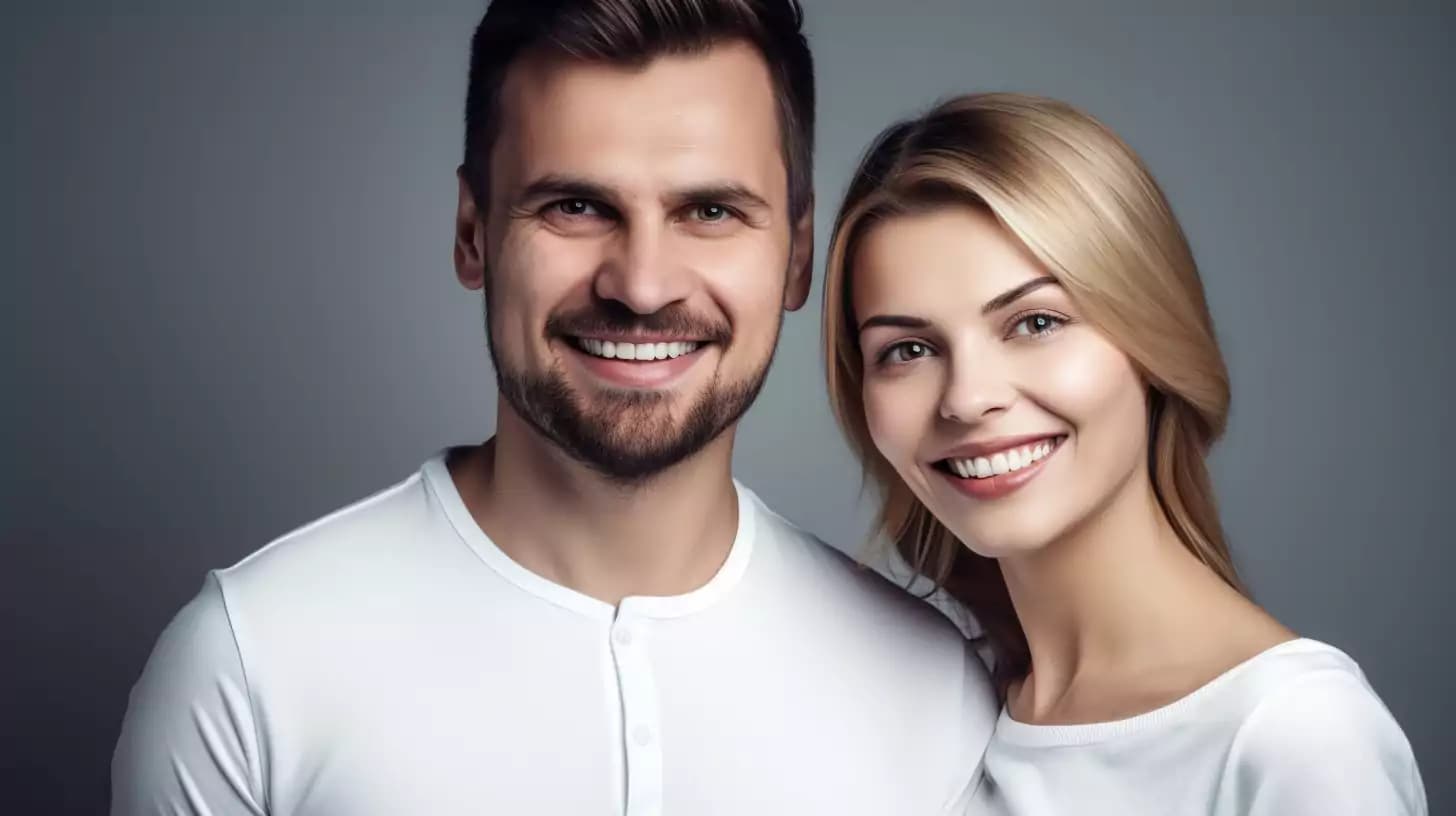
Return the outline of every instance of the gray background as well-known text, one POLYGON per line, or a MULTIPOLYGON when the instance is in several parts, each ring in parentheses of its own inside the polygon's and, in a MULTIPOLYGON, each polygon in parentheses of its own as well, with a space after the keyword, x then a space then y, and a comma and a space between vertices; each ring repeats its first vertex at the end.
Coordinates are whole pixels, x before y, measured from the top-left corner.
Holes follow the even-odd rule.
MULTIPOLYGON (((203 13, 193 3, 116 15, 95 2, 7 20, 13 94, 5 287, 4 507, 5 791, 35 812, 100 812, 106 797, 109 756, 131 685, 165 621, 199 588, 205 569, 227 565, 281 533, 402 477, 441 445, 485 438, 494 423, 494 397, 476 297, 453 282, 450 248, 468 39, 480 5, 452 0, 427 13, 371 7, 340 14, 279 8, 203 13)), ((810 0, 810 30, 820 75, 819 251, 854 161, 877 129, 944 94, 971 89, 1028 90, 1066 98, 1104 118, 1140 150, 1168 191, 1199 257, 1235 385, 1231 432, 1213 462, 1234 553, 1261 602, 1297 631, 1341 645, 1358 659, 1411 737, 1436 813, 1456 806, 1449 692, 1456 687, 1449 549, 1456 504, 1448 497, 1453 343, 1450 203, 1455 88, 1451 18, 1073 16, 1048 5, 1022 17, 996 14, 991 3, 810 0)), ((859 475, 830 418, 820 384, 816 293, 810 309, 788 319, 773 377, 740 436, 738 474, 787 515, 847 550, 860 547, 871 510, 857 499, 859 475)))

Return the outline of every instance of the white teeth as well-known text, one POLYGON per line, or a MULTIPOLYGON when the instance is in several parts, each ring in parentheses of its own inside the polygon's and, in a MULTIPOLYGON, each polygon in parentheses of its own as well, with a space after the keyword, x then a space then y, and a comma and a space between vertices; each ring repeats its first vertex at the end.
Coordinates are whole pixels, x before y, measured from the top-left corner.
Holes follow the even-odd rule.
POLYGON ((1000 452, 988 457, 977 457, 973 459, 948 459, 947 463, 951 471, 962 478, 987 478, 993 475, 1000 475, 1025 468, 1049 455, 1055 447, 1050 441, 1000 452))
POLYGON ((635 344, 622 342, 606 341, 589 338, 578 338, 578 346, 592 355, 610 359, 645 361, 661 360, 678 357, 696 350, 698 344, 694 342, 664 342, 635 344))

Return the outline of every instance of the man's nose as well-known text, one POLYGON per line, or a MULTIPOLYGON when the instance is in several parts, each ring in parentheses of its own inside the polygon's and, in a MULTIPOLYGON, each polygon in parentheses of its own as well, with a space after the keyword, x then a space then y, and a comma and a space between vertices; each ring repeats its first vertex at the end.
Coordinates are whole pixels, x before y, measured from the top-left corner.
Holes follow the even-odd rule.
POLYGON ((599 268, 593 283, 594 292, 598 297, 619 302, 637 314, 652 314, 673 303, 686 299, 690 290, 692 275, 687 260, 673 250, 671 231, 664 226, 647 223, 633 225, 624 231, 599 268))

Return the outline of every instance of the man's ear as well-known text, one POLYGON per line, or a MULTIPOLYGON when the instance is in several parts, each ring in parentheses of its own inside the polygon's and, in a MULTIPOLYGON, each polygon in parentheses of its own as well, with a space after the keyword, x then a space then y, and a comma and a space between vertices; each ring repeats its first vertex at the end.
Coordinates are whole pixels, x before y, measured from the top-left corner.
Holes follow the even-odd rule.
POLYGON ((812 281, 813 251, 814 236, 813 201, 811 196, 803 214, 793 226, 790 263, 788 271, 789 279, 785 290, 784 307, 786 311, 796 311, 804 305, 808 297, 812 281))
POLYGON ((454 235, 453 258, 458 280, 468 289, 475 290, 483 289, 485 282, 485 227, 463 165, 457 168, 458 201, 454 235))

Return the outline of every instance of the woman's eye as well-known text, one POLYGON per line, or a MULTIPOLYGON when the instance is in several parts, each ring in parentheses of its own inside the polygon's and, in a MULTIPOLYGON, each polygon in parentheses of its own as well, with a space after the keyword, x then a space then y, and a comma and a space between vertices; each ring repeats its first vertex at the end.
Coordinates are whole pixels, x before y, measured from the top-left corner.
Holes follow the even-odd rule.
POLYGON ((1065 321, 1061 318, 1045 313, 1035 313, 1027 316, 1019 320, 1013 325, 1012 336, 1027 336, 1038 337, 1047 335, 1061 328, 1065 321))
POLYGON ((905 363, 929 355, 931 350, 926 344, 916 341, 906 341, 894 345, 885 350, 881 358, 881 362, 888 363, 905 363))

